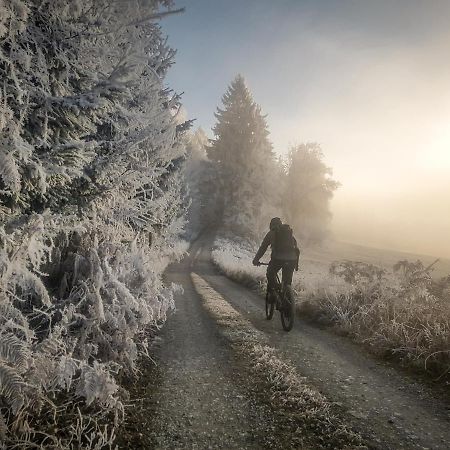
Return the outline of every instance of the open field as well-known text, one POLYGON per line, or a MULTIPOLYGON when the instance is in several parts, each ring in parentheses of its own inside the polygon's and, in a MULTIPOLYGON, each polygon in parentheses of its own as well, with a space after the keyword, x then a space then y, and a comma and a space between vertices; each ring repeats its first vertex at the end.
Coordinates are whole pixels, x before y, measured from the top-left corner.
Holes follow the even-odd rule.
MULTIPOLYGON (((419 259, 426 265, 433 263, 438 258, 437 256, 423 255, 386 249, 381 249, 344 242, 330 241, 320 247, 312 249, 306 249, 302 254, 302 259, 312 263, 328 265, 334 261, 342 260, 360 261, 373 264, 385 268, 391 268, 397 262, 401 260, 415 261, 419 259)), ((439 262, 434 265, 433 278, 439 278, 450 274, 450 259, 443 258, 439 258, 439 262)))

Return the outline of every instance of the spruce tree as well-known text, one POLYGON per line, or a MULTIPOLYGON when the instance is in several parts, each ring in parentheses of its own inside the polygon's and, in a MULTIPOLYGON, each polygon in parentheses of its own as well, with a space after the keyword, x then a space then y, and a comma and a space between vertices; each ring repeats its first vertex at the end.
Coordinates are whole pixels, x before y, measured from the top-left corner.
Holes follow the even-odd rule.
POLYGON ((263 228, 267 227, 267 222, 270 215, 274 214, 274 206, 277 202, 277 193, 275 180, 279 172, 275 159, 273 149, 268 137, 269 133, 265 117, 262 113, 259 105, 255 103, 243 77, 239 74, 232 82, 222 99, 223 107, 217 109, 215 115, 217 122, 213 129, 215 137, 208 149, 208 156, 214 162, 217 172, 217 181, 219 196, 219 209, 223 214, 224 225, 239 235, 250 238, 259 238, 263 228))

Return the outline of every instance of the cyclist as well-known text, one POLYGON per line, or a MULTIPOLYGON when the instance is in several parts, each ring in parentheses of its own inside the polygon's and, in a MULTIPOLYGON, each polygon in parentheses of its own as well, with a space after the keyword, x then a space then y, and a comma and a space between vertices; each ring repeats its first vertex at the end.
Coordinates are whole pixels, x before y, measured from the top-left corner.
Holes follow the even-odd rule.
POLYGON ((253 260, 253 265, 260 266, 260 259, 265 253, 269 245, 271 246, 271 259, 268 266, 267 271, 268 292, 271 293, 276 283, 276 276, 280 269, 282 269, 282 275, 283 283, 287 285, 291 285, 294 270, 298 270, 298 264, 300 252, 296 240, 293 235, 292 230, 289 225, 283 223, 279 217, 273 217, 270 222, 270 230, 263 239, 262 243, 253 260))

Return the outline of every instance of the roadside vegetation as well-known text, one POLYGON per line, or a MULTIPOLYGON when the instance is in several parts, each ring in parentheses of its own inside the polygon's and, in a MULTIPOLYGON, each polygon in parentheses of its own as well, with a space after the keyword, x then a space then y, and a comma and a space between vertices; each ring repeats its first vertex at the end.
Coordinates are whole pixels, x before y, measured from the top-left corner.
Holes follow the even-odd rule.
POLYGON ((180 239, 186 207, 182 169, 185 153, 184 135, 190 124, 179 121, 180 98, 165 87, 164 78, 175 57, 156 20, 171 12, 171 0, 123 1, 119 0, 57 1, 0 0, 0 252, 0 448, 88 449, 114 446, 115 430, 126 412, 126 392, 122 382, 123 376, 137 374, 139 357, 147 352, 152 332, 161 326, 173 304, 173 287, 163 285, 162 274, 167 264, 179 257, 186 247, 180 239))
MULTIPOLYGON (((420 262, 400 261, 389 269, 362 262, 342 261, 326 266, 307 259, 301 259, 299 275, 294 276, 294 286, 297 296, 297 309, 299 316, 320 324, 331 326, 337 331, 348 335, 358 342, 367 346, 372 352, 385 357, 393 357, 406 366, 417 368, 441 380, 446 379, 450 369, 450 276, 436 280, 431 277, 433 266, 425 266, 420 262)), ((235 281, 256 289, 263 295, 266 285, 265 270, 251 265, 255 250, 247 244, 218 238, 212 253, 213 261, 221 271, 235 281)))

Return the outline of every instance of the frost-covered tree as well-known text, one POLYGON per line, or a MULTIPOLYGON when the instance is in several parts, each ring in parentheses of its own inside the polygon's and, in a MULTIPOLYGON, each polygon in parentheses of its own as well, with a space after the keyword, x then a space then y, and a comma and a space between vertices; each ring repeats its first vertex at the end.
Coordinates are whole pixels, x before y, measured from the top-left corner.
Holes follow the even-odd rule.
POLYGON ((287 176, 285 186, 285 192, 283 196, 283 206, 285 215, 297 234, 305 244, 319 242, 326 236, 329 222, 331 218, 330 203, 334 192, 340 184, 332 179, 332 170, 323 162, 323 154, 319 145, 314 143, 296 145, 289 152, 287 164, 287 176))
POLYGON ((215 137, 208 149, 208 156, 215 165, 218 174, 217 179, 224 224, 238 234, 252 238, 259 238, 262 229, 267 227, 268 218, 275 213, 273 208, 277 203, 277 178, 280 172, 276 163, 272 146, 268 138, 269 134, 265 117, 262 113, 260 106, 256 104, 242 76, 238 75, 232 82, 222 99, 223 107, 217 109, 215 115, 217 122, 213 129, 215 137))
POLYGON ((178 120, 179 98, 164 88, 164 77, 175 56, 155 20, 163 16, 173 4, 168 0, 0 0, 0 226, 0 436, 9 445, 19 438, 24 448, 32 441, 54 448, 99 446, 111 440, 112 433, 95 425, 102 413, 83 415, 83 405, 94 405, 119 417, 122 409, 116 377, 118 372, 135 370, 138 354, 146 350, 146 329, 160 325, 172 304, 172 288, 163 285, 161 275, 167 263, 181 253, 179 239, 185 210, 181 169, 185 156, 182 136, 189 127, 178 120), (62 418, 71 426, 54 426, 51 422, 62 418), (55 398, 64 401, 64 407, 53 404, 55 398))
POLYGON ((188 190, 189 207, 188 211, 186 231, 189 239, 195 238, 201 232, 216 222, 218 213, 217 202, 217 194, 215 180, 215 173, 213 165, 207 156, 206 150, 209 140, 206 134, 202 128, 198 128, 194 133, 188 134, 186 148, 187 157, 184 172, 188 190))

